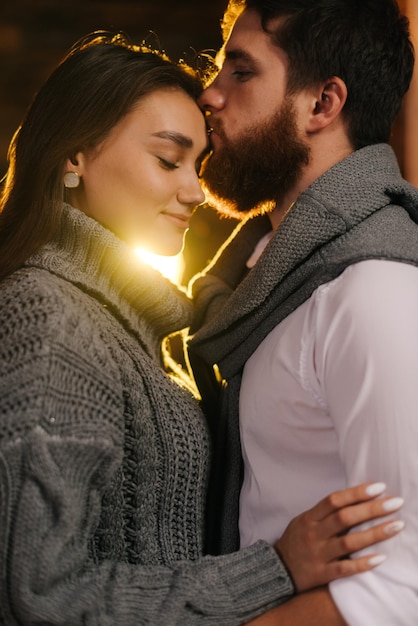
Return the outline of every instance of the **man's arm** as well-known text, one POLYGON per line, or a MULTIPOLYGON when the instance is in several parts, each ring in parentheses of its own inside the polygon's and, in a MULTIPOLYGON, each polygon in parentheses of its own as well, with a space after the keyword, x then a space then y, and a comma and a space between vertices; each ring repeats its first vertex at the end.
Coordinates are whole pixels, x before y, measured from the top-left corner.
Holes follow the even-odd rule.
POLYGON ((370 571, 381 564, 387 557, 379 552, 381 543, 397 535, 404 527, 404 522, 400 520, 387 519, 388 509, 395 513, 403 504, 402 498, 381 497, 386 488, 385 483, 373 483, 353 487, 334 492, 323 499, 313 507, 292 519, 274 547, 290 573, 296 592, 303 592, 326 585, 334 580, 370 571), (377 522, 371 527, 363 527, 373 520, 377 522))
POLYGON ((330 583, 329 589, 334 601, 348 623, 378 624, 387 623, 405 626, 415 623, 418 613, 418 578, 417 573, 418 551, 418 461, 417 457, 418 429, 417 415, 418 399, 417 373, 418 369, 418 269, 414 266, 395 262, 374 260, 352 265, 335 281, 317 294, 313 349, 314 359, 310 375, 310 383, 327 407, 338 438, 340 454, 348 484, 374 479, 384 481, 391 493, 403 497, 402 519, 406 525, 402 534, 382 544, 377 549, 388 557, 376 570, 330 583))
POLYGON ((294 597, 293 599, 271 610, 252 621, 248 622, 246 626, 295 626, 299 625, 308 626, 346 626, 346 623, 338 610, 327 588, 320 588, 294 597))

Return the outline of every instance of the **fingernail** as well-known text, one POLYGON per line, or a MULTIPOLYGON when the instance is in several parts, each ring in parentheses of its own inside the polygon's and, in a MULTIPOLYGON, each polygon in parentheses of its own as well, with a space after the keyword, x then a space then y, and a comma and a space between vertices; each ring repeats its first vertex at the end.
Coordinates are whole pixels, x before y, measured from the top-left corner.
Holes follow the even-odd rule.
POLYGON ((379 565, 387 559, 386 555, 375 555, 369 559, 368 564, 371 566, 375 566, 379 565))
POLYGON ((400 508, 404 503, 404 499, 399 497, 395 497, 388 500, 382 503, 382 507, 386 512, 394 511, 400 508))
POLYGON ((366 488, 366 493, 371 496, 374 496, 379 495, 384 492, 386 488, 386 484, 381 482, 377 482, 370 485, 366 488))
POLYGON ((404 522, 400 520, 392 522, 385 527, 385 533, 390 534, 388 535, 394 534, 402 530, 405 526, 405 522, 404 522))

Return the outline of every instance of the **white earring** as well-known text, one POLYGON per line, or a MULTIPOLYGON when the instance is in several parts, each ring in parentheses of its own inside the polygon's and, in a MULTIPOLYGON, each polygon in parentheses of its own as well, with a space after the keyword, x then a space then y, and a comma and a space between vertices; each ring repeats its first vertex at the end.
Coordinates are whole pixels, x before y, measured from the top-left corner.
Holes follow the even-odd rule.
POLYGON ((76 172, 71 172, 71 171, 65 173, 63 179, 65 188, 75 188, 79 186, 80 180, 79 174, 76 172))

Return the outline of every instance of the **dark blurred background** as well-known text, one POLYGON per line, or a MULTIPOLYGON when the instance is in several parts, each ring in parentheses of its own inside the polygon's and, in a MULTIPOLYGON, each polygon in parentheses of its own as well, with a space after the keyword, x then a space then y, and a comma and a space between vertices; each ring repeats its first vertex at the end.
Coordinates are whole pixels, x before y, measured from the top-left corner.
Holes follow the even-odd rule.
MULTIPOLYGON (((220 22, 227 0, 116 0, 1 0, 0 15, 0 177, 5 173, 7 166, 7 148, 13 133, 21 121, 33 95, 68 49, 76 40, 91 31, 100 29, 125 31, 133 43, 140 43, 144 38, 154 46, 165 50, 173 59, 183 58, 193 65, 201 51, 214 51, 221 45, 220 22)), ((229 220, 219 220, 214 211, 200 208, 193 218, 187 241, 185 281, 194 273, 203 267, 220 244, 231 231, 235 223, 229 220)), ((397 124, 392 141, 405 176, 418 185, 418 96, 416 80, 397 124)), ((398 0, 402 10, 409 15, 414 33, 418 33, 417 24, 418 0, 398 0)))
POLYGON ((100 29, 123 30, 134 43, 139 43, 144 39, 149 40, 151 44, 166 50, 175 59, 182 57, 192 62, 199 51, 206 49, 215 49, 221 42, 219 24, 226 0, 212 0, 208 3, 197 0, 182 0, 175 2, 166 0, 2 0, 0 12, 0 167, 3 172, 6 164, 5 157, 11 135, 18 124, 33 94, 73 43, 79 38, 91 31, 100 29))
MULTIPOLYGON (((221 45, 220 20, 226 5, 226 0, 211 0, 207 2, 195 0, 107 0, 1 0, 0 15, 0 177, 5 174, 7 167, 7 150, 11 137, 22 119, 33 95, 74 42, 91 31, 99 29, 125 31, 132 43, 140 43, 144 38, 153 46, 164 50, 175 60, 183 58, 192 65, 199 63, 197 58, 200 52, 213 52, 221 45)), ((219 219, 212 209, 199 209, 194 215, 187 239, 184 281, 204 266, 232 229, 235 222, 219 219)))

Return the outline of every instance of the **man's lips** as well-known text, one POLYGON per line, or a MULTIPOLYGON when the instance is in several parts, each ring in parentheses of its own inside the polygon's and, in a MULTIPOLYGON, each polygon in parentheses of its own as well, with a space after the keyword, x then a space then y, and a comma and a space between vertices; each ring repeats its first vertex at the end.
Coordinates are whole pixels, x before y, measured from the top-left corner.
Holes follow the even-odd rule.
POLYGON ((213 146, 216 146, 224 140, 224 133, 221 124, 215 119, 208 119, 207 123, 208 125, 208 131, 210 144, 213 146))
POLYGON ((223 131, 221 125, 221 124, 217 119, 210 117, 207 121, 208 132, 210 136, 211 135, 215 134, 219 136, 223 136, 223 131))
POLYGON ((222 142, 222 139, 220 135, 214 130, 213 129, 209 136, 209 139, 211 147, 214 148, 222 142))

